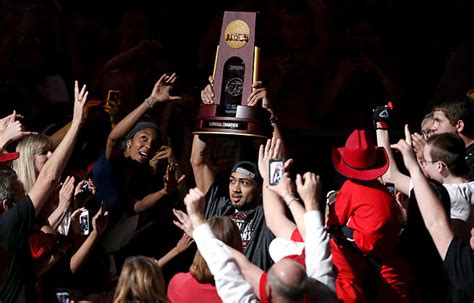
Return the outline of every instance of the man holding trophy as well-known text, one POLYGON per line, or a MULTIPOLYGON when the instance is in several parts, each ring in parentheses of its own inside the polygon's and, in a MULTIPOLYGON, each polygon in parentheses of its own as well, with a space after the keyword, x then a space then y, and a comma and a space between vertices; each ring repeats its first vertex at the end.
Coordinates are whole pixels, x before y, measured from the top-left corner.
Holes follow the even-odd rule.
POLYGON ((258 79, 258 69, 259 49, 254 47, 255 38, 254 33, 256 13, 242 12, 225 12, 219 48, 217 52, 213 75, 209 79, 209 84, 201 93, 202 102, 197 119, 197 128, 194 133, 191 160, 196 185, 206 196, 205 214, 207 218, 219 215, 229 216, 239 226, 246 255, 249 260, 264 270, 268 269, 272 262, 267 249, 274 236, 265 224, 261 193, 262 181, 255 161, 259 152, 255 150, 252 161, 242 161, 239 151, 245 138, 265 139, 271 136, 281 139, 276 119, 266 97, 266 90, 258 79), (234 162, 229 177, 227 167, 223 167, 222 162, 216 154, 222 153, 222 143, 226 140, 233 140, 236 146, 229 155, 234 162), (219 172, 227 172, 227 178, 221 178, 219 172))

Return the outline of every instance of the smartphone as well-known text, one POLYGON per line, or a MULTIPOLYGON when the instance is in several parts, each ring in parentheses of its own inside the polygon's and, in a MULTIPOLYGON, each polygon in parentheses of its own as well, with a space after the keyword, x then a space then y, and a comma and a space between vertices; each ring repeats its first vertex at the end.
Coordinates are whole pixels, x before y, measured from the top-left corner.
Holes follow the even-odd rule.
POLYGON ((79 219, 80 231, 81 235, 89 235, 90 231, 90 225, 89 212, 87 209, 80 214, 79 219))
POLYGON ((120 105, 120 91, 116 90, 109 90, 108 93, 106 103, 107 107, 108 106, 110 102, 114 102, 116 105, 120 105))
POLYGON ((388 191, 391 195, 395 196, 396 192, 395 185, 392 183, 387 183, 385 184, 388 191))
POLYGON ((59 291, 57 292, 56 293, 57 301, 60 303, 69 303, 70 301, 70 297, 69 292, 65 291, 59 291))
POLYGON ((269 184, 271 185, 275 185, 279 184, 283 175, 284 171, 284 164, 282 160, 276 159, 270 159, 269 162, 269 184))

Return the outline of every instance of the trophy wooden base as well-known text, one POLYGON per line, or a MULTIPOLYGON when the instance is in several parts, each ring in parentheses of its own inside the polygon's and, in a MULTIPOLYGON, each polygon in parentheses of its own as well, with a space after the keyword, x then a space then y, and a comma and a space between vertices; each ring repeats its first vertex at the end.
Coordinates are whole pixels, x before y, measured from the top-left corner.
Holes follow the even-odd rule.
POLYGON ((225 114, 227 109, 224 106, 216 104, 200 104, 199 113, 197 119, 197 126, 193 134, 220 135, 233 135, 265 138, 269 138, 272 136, 273 128, 270 122, 270 114, 264 108, 258 107, 253 107, 238 105, 236 106, 235 115, 230 116, 225 114))

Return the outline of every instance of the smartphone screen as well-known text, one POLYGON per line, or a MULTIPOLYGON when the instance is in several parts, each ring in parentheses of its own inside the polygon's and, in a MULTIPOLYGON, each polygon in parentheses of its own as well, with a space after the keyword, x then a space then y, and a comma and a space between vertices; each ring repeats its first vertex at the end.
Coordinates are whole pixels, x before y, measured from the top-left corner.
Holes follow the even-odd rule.
POLYGON ((79 217, 79 221, 80 227, 81 235, 87 235, 90 233, 89 216, 89 212, 90 211, 86 210, 82 212, 79 217))
POLYGON ((282 160, 275 159, 271 159, 269 162, 269 181, 270 185, 275 185, 279 184, 283 175, 284 171, 284 164, 282 160))
POLYGON ((56 296, 59 303, 69 303, 70 301, 70 299, 69 292, 63 291, 58 291, 60 292, 56 292, 56 296))
POLYGON ((395 195, 396 194, 395 185, 391 183, 386 183, 386 187, 389 192, 391 195, 395 195))
POLYGON ((109 89, 106 103, 108 106, 110 102, 114 102, 117 104, 115 105, 120 105, 120 91, 116 90, 110 90, 109 89))

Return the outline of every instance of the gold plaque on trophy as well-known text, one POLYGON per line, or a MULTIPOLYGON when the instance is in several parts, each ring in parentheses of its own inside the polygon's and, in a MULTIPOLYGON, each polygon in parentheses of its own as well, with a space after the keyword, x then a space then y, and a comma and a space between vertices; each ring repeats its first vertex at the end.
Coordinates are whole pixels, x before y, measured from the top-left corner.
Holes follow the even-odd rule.
POLYGON ((197 120, 197 128, 194 134, 217 134, 249 136, 266 138, 271 136, 273 129, 269 121, 269 113, 260 106, 247 107, 247 100, 252 91, 252 83, 258 79, 259 48, 255 47, 255 34, 256 12, 225 12, 221 31, 220 42, 216 54, 213 76, 214 80, 214 104, 201 104, 197 120))

